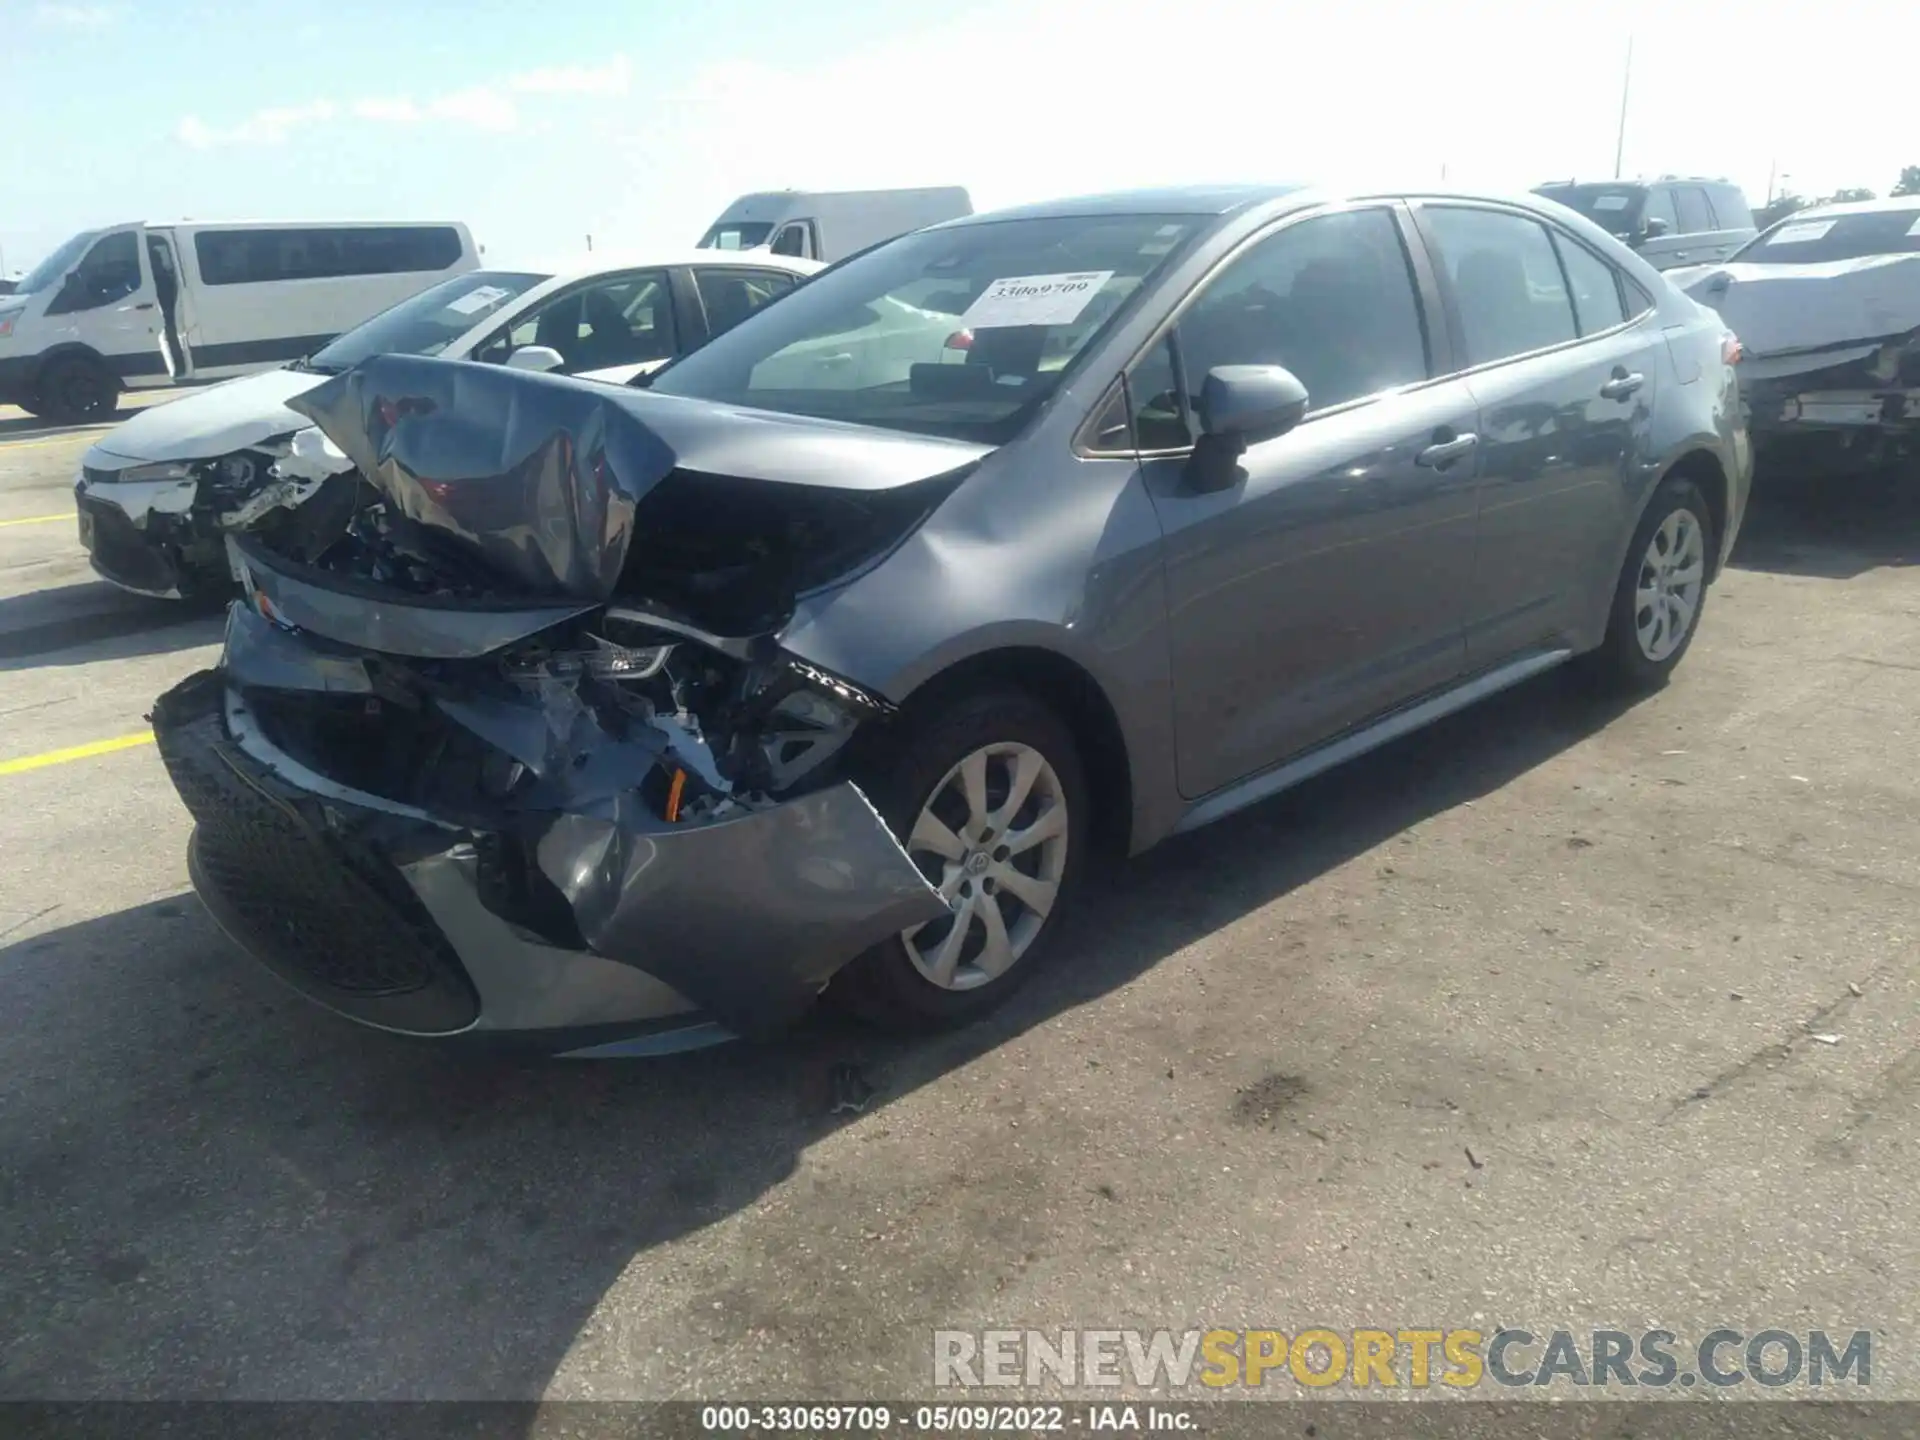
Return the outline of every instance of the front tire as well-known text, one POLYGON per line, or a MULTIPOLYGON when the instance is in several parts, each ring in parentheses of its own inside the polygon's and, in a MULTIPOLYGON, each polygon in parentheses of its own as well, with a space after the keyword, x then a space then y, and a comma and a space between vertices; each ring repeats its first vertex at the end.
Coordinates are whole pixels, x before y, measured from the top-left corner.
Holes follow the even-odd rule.
POLYGON ((893 1029, 924 1030, 963 1024, 999 1005, 1030 978, 1051 948, 1090 854, 1090 807, 1084 772, 1071 732, 1049 708, 1021 690, 997 690, 968 697, 934 714, 913 718, 860 768, 864 789, 920 871, 950 903, 951 913, 892 937, 861 955, 836 976, 828 994, 869 1020, 893 1029))
POLYGON ((58 424, 75 424, 102 421, 112 418, 118 407, 120 388, 117 377, 98 361, 80 355, 72 355, 53 361, 41 375, 35 388, 38 414, 58 424))
POLYGON ((1711 512, 1697 486, 1682 477, 1669 477, 1658 486, 1637 528, 1616 586, 1606 635, 1601 646, 1588 657, 1590 674, 1608 689, 1642 694, 1663 687, 1686 653, 1697 633, 1708 589, 1709 559, 1716 541, 1711 512))

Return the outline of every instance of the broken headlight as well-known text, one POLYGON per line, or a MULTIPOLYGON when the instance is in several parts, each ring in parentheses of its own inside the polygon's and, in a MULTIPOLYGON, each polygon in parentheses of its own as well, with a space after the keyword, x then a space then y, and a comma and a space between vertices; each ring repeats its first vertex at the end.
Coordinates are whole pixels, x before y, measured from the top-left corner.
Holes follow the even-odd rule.
POLYGON ((611 681, 625 681, 646 679, 658 674, 676 647, 672 644, 638 647, 623 646, 589 635, 590 649, 569 651, 551 651, 508 659, 503 667, 508 679, 523 680, 590 678, 611 681))

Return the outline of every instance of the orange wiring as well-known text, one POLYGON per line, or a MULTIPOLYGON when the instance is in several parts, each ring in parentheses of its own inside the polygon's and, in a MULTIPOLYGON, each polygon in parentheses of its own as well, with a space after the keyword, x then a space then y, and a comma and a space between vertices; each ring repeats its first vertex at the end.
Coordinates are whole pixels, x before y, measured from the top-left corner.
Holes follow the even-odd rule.
POLYGON ((682 769, 675 769, 671 783, 665 809, 665 817, 669 823, 677 823, 686 779, 686 772, 682 769))

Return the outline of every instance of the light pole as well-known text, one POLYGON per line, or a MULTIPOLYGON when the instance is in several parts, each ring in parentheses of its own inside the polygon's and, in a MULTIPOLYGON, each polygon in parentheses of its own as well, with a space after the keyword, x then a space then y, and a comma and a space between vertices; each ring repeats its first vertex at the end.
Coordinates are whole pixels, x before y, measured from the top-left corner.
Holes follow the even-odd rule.
POLYGON ((1628 36, 1621 105, 1617 135, 1614 179, 1621 179, 1624 148, 1624 139, 1630 91, 1631 73, 1633 50, 1633 36, 1628 36))

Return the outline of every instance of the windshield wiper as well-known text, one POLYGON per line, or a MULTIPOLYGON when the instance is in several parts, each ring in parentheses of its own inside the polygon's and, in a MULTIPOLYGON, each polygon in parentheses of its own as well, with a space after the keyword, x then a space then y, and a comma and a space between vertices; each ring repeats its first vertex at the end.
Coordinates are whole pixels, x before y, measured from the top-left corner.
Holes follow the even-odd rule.
POLYGON ((285 368, 302 373, 311 373, 330 376, 341 374, 344 367, 333 365, 315 363, 311 356, 303 356, 288 363, 285 368))

